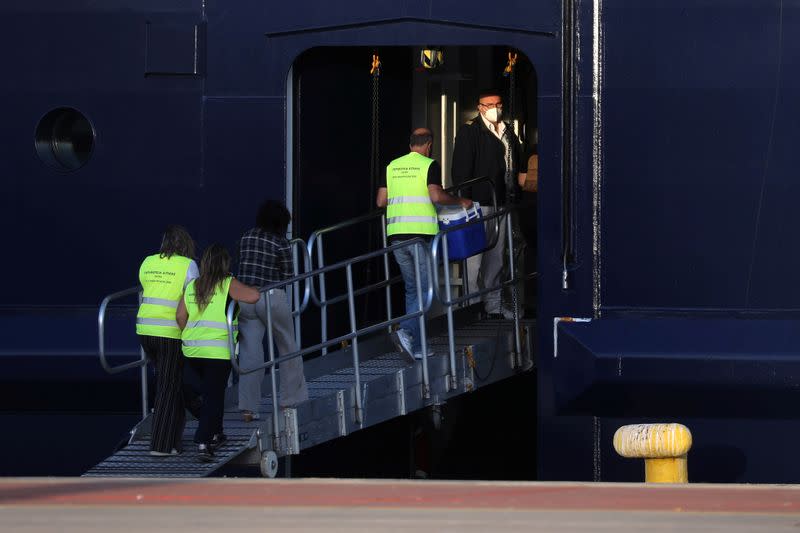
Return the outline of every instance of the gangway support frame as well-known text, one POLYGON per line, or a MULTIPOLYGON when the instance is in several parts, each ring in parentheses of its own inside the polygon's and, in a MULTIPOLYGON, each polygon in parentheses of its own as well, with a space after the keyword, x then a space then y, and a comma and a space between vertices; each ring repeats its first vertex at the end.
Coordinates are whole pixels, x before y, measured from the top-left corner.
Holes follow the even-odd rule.
MULTIPOLYGON (((533 365, 532 343, 526 341, 521 366, 514 355, 513 320, 480 321, 469 309, 455 311, 455 336, 457 389, 450 387, 450 366, 447 333, 434 323, 429 325, 434 334, 429 337, 436 354, 428 359, 431 395, 424 398, 422 368, 419 361, 411 362, 406 355, 397 353, 385 333, 361 342, 362 359, 361 364, 363 415, 362 425, 357 422, 355 411, 357 390, 353 387, 352 346, 305 363, 310 399, 295 407, 280 409, 277 432, 273 430, 272 397, 262 397, 258 421, 243 422, 237 407, 235 388, 229 389, 226 398, 225 431, 230 440, 218 452, 213 463, 204 464, 197 461, 192 436, 197 422, 188 422, 184 436, 184 452, 179 456, 162 458, 149 456, 149 417, 134 428, 128 445, 84 474, 91 476, 199 477, 213 475, 228 464, 261 468, 262 473, 272 472, 266 463, 275 458, 290 457, 320 444, 334 440, 392 419, 438 405, 482 387, 530 370, 533 365)), ((535 323, 526 319, 522 324, 528 340, 535 323)))

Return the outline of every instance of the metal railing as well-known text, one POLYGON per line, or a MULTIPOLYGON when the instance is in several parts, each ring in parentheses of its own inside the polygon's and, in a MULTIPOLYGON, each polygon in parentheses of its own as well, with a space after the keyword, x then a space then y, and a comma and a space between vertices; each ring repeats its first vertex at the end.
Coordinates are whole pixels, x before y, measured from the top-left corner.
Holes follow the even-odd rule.
POLYGON ((139 305, 141 304, 142 292, 141 285, 136 286, 114 293, 104 298, 101 303, 98 314, 98 336, 99 356, 101 365, 108 374, 115 374, 137 367, 141 367, 141 390, 142 412, 142 419, 146 418, 149 410, 148 403, 147 356, 140 345, 140 359, 135 361, 117 366, 111 366, 107 359, 105 349, 105 320, 108 307, 111 302, 134 294, 138 294, 139 305))
MULTIPOLYGON (((476 185, 484 183, 488 184, 491 193, 493 213, 497 211, 497 198, 496 191, 493 180, 485 176, 471 179, 445 189, 445 192, 460 196, 463 191, 476 185)), ((469 289, 469 275, 467 267, 467 259, 460 260, 460 269, 462 284, 462 292, 466 293, 469 289)), ((493 248, 496 244, 499 233, 499 220, 494 218, 492 238, 483 249, 483 251, 493 248)), ((463 303, 468 303, 468 300, 463 303)))
MULTIPOLYGON (((235 302, 229 304, 226 315, 232 366, 237 373, 246 374, 262 369, 270 370, 273 410, 273 423, 277 433, 279 418, 279 410, 277 384, 274 369, 275 365, 347 341, 351 342, 354 372, 355 414, 356 423, 361 424, 363 420, 362 390, 360 375, 360 357, 358 343, 359 338, 383 329, 389 329, 393 325, 405 320, 415 318, 419 320, 422 351, 423 395, 427 399, 430 395, 425 322, 425 314, 430 308, 434 296, 432 264, 427 243, 422 239, 411 239, 331 265, 316 269, 264 288, 267 321, 266 328, 268 335, 268 361, 246 369, 241 368, 235 350, 235 343, 233 333, 235 302), (276 290, 281 290, 291 284, 342 269, 346 271, 348 308, 350 332, 331 339, 324 339, 319 343, 313 345, 296 351, 276 358, 272 330, 271 293, 276 290), (390 316, 382 322, 358 328, 355 310, 355 296, 360 292, 354 289, 352 270, 354 265, 382 256, 386 257, 396 249, 413 247, 415 262, 416 287, 419 305, 418 310, 394 318, 390 316), (427 275, 428 285, 423 292, 420 281, 420 254, 424 254, 424 263, 427 275)), ((383 284, 377 284, 379 289, 383 284)))
MULTIPOLYGON (((478 184, 485 183, 489 184, 492 199, 492 203, 491 207, 496 210, 497 208, 497 200, 495 187, 492 179, 484 176, 471 179, 445 189, 445 192, 452 193, 459 196, 464 189, 470 188, 478 184)), ((496 229, 497 225, 495 225, 496 229)))
MULTIPOLYGON (((110 374, 116 374, 137 367, 141 367, 141 387, 142 419, 146 418, 149 412, 147 368, 148 359, 142 347, 139 348, 140 359, 135 361, 117 366, 112 366, 108 361, 105 346, 105 321, 109 305, 113 301, 138 293, 139 302, 141 306, 142 290, 141 284, 109 295, 102 300, 98 313, 98 343, 100 363, 104 370, 110 374)), ((293 283, 290 302, 295 329, 295 339, 299 346, 301 326, 300 315, 308 307, 312 282, 307 280, 303 289, 303 295, 301 300, 300 293, 300 281, 293 283)), ((300 271, 300 261, 298 256, 302 254, 303 258, 303 271, 307 273, 310 269, 311 261, 305 240, 298 238, 289 241, 292 248, 293 270, 296 278, 300 271)))
MULTIPOLYGON (((324 249, 324 236, 360 224, 380 220, 382 246, 386 249, 387 243, 385 216, 384 211, 377 211, 342 222, 316 231, 311 234, 308 241, 308 254, 313 264, 314 250, 317 254, 317 269, 325 268, 324 249)), ((317 294, 312 281, 311 285, 312 297, 316 305, 320 307, 320 320, 321 338, 323 342, 327 341, 328 329, 328 307, 333 304, 344 301, 348 296, 344 294, 327 300, 327 292, 325 270, 318 275, 319 289, 319 294, 317 294)), ((394 280, 390 278, 389 261, 385 254, 383 258, 384 274, 384 280, 364 287, 358 290, 356 296, 384 287, 385 289, 387 317, 391 319, 392 311, 392 306, 390 286, 394 280)), ((322 355, 327 354, 327 346, 322 349, 322 355)))
MULTIPOLYGON (((452 390, 457 389, 453 311, 454 307, 476 297, 500 290, 509 285, 514 293, 514 328, 516 353, 521 354, 519 310, 516 296, 517 280, 514 267, 509 269, 509 278, 494 286, 470 292, 464 259, 462 263, 463 290, 460 297, 452 298, 449 267, 448 234, 476 224, 493 224, 494 231, 486 246, 476 253, 482 253, 499 244, 500 224, 505 224, 509 263, 514 265, 514 246, 510 208, 497 209, 495 191, 491 186, 493 214, 441 230, 429 244, 422 239, 412 239, 388 246, 384 212, 375 212, 313 232, 307 243, 302 239, 291 239, 294 277, 261 289, 265 294, 269 360, 252 368, 242 369, 236 353, 232 330, 234 302, 229 305, 226 314, 232 366, 238 374, 247 374, 261 369, 270 370, 272 394, 274 427, 278 428, 278 396, 274 367, 283 362, 321 350, 324 355, 329 347, 348 341, 352 344, 354 373, 356 421, 361 424, 363 415, 358 338, 384 329, 391 332, 392 326, 406 320, 415 318, 419 320, 422 353, 423 397, 430 397, 425 318, 435 296, 446 309, 447 318, 449 368, 448 385, 452 390), (326 266, 324 258, 324 235, 373 220, 380 220, 383 248, 326 266), (413 246, 415 261, 415 278, 419 309, 393 318, 391 306, 391 285, 403 278, 390 276, 388 255, 395 250, 413 246), (272 328, 271 295, 274 290, 285 290, 290 287, 292 315, 298 351, 276 358, 272 328), (359 329, 355 309, 355 297, 383 288, 386 292, 386 320, 359 329), (321 309, 321 342, 301 349, 301 315, 307 308, 310 300, 321 309), (355 289, 353 282, 353 266, 376 258, 383 257, 384 280, 355 289), (344 301, 348 303, 350 332, 328 340, 327 321, 327 306, 344 301), (329 299, 326 293, 326 275, 338 269, 346 272, 347 292, 329 299), (424 266, 427 270, 428 286, 423 290, 420 283, 420 254, 424 255, 424 266), (444 265, 444 295, 440 288, 438 266, 440 256, 444 265), (312 270, 315 249, 317 253, 317 268, 312 270), (303 255, 303 273, 300 269, 299 255, 303 255), (315 288, 314 279, 319 281, 319 295, 315 288)), ((142 418, 148 414, 146 356, 141 348, 139 360, 114 367, 108 363, 105 350, 105 318, 110 302, 142 291, 140 286, 108 295, 101 304, 98 316, 99 350, 101 364, 108 373, 114 374, 140 366, 142 381, 142 418)), ((494 185, 489 178, 476 178, 446 190, 456 192, 484 182, 494 185)))
MULTIPOLYGON (((301 322, 300 318, 302 313, 307 307, 313 282, 310 278, 306 278, 303 291, 303 299, 300 298, 300 281, 293 283, 292 288, 290 302, 294 324, 295 336, 295 341, 299 347, 301 340, 301 322)), ((302 252, 303 258, 303 272, 307 272, 311 270, 311 259, 306 241, 300 238, 296 238, 289 241, 292 250, 293 274, 296 277, 301 274, 298 254, 302 252)))
MULTIPOLYGON (((442 249, 441 255, 444 266, 444 297, 440 294, 438 268, 433 268, 436 297, 446 309, 447 319, 449 363, 449 376, 448 383, 452 390, 457 388, 456 376, 455 345, 453 319, 453 306, 466 302, 473 298, 501 290, 506 286, 510 285, 514 293, 513 302, 514 327, 516 355, 521 354, 521 344, 517 290, 517 282, 514 265, 514 248, 510 208, 500 208, 490 215, 462 224, 440 230, 431 243, 430 247, 431 257, 434 265, 438 264, 440 245, 442 249), (470 292, 466 283, 460 297, 453 299, 451 292, 449 264, 448 236, 451 232, 462 230, 476 224, 483 224, 492 220, 496 220, 506 225, 506 238, 508 243, 509 273, 509 279, 499 283, 499 285, 470 292)), ((480 251, 484 252, 499 244, 499 231, 496 231, 492 242, 480 251)), ((499 228, 499 224, 495 221, 495 227, 499 228)))

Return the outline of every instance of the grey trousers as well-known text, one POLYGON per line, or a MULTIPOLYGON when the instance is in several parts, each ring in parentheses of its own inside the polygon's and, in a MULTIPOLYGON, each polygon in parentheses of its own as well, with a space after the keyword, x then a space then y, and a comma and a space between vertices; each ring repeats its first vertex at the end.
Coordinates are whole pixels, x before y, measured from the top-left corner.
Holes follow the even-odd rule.
MULTIPOLYGON (((475 255, 467 259, 467 270, 470 293, 482 289, 499 285, 507 247, 505 217, 497 218, 485 223, 486 229, 487 243, 491 241, 494 236, 494 223, 496 219, 499 225, 499 233, 496 246, 482 254, 475 255)), ((484 308, 487 313, 501 313, 501 291, 498 290, 484 295, 481 299, 484 303, 484 308)), ((481 206, 482 214, 486 216, 493 214, 495 208, 488 206, 481 206)))
MULTIPOLYGON (((240 303, 239 326, 240 349, 239 354, 240 364, 243 369, 249 369, 265 362, 264 341, 267 321, 266 306, 266 293, 262 293, 260 300, 256 304, 240 303)), ((274 340, 277 349, 276 358, 297 350, 294 334, 294 328, 286 293, 282 288, 270 291, 271 314, 274 340)), ((303 358, 296 358, 279 365, 280 391, 280 406, 295 405, 308 399, 308 392, 303 370, 303 358)), ((261 386, 265 373, 263 369, 258 371, 241 375, 239 382, 239 409, 258 412, 262 396, 261 386)))

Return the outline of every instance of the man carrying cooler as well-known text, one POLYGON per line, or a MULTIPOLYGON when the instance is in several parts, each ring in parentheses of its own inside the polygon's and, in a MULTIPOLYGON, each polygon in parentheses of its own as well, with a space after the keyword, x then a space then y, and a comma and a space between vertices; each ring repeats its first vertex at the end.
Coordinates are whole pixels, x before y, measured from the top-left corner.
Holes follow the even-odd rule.
MULTIPOLYGON (((385 180, 378 189, 376 201, 378 207, 387 207, 387 234, 390 245, 420 237, 428 243, 438 231, 438 222, 434 203, 445 205, 460 205, 468 209, 472 204, 471 200, 450 195, 443 190, 441 184, 441 168, 438 162, 430 158, 433 139, 432 131, 427 128, 417 128, 411 133, 408 154, 394 160, 387 166, 385 180)), ((404 281, 406 314, 418 311, 419 307, 415 269, 414 246, 407 246, 393 251, 404 281)), ((422 352, 419 317, 402 320, 399 328, 392 336, 399 349, 415 359, 422 359, 422 352)), ((424 251, 418 250, 421 293, 425 292, 429 284, 424 251)), ((428 355, 432 355, 431 349, 427 348, 428 355)))

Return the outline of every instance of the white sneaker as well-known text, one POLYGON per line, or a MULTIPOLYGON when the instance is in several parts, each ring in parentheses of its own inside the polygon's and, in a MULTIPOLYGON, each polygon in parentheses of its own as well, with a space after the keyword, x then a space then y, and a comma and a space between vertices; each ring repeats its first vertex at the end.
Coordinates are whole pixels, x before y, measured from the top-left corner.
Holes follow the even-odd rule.
POLYGON ((411 350, 412 342, 412 337, 405 329, 399 329, 393 332, 392 332, 390 336, 398 351, 407 355, 413 358, 412 348, 411 350))

